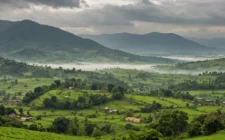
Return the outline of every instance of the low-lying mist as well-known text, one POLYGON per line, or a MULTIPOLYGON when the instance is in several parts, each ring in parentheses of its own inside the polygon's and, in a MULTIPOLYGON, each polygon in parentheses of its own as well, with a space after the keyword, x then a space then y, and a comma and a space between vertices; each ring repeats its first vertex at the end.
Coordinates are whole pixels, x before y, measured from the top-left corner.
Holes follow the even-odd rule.
MULTIPOLYGON (((157 66, 162 66, 162 64, 125 64, 119 63, 121 64, 109 63, 91 63, 81 62, 79 63, 75 63, 57 64, 43 64, 35 63, 35 65, 42 66, 49 66, 53 68, 57 68, 61 67, 64 69, 71 69, 75 68, 75 69, 79 70, 79 69, 87 71, 96 71, 113 68, 130 69, 134 69, 139 70, 156 73, 167 74, 186 74, 197 75, 202 73, 206 71, 187 70, 171 69, 164 69, 163 67, 159 67, 157 66)), ((176 55, 172 56, 164 56, 164 58, 167 58, 181 60, 189 62, 200 61, 217 59, 225 56, 219 55, 209 55, 199 56, 176 55)), ((219 72, 224 72, 222 71, 216 71, 219 72)), ((31 64, 33 63, 28 63, 31 64)))
POLYGON ((154 73, 167 74, 186 74, 197 75, 202 73, 206 71, 202 71, 186 70, 164 70, 163 68, 157 67, 163 65, 161 64, 115 64, 103 63, 105 64, 90 63, 70 64, 41 64, 35 63, 35 65, 42 66, 49 66, 53 68, 57 68, 61 67, 64 69, 72 69, 74 68, 78 70, 80 69, 86 71, 96 71, 113 68, 130 69, 140 70, 154 73))
POLYGON ((175 55, 171 56, 162 56, 160 57, 165 58, 179 60, 191 62, 202 61, 208 60, 212 60, 220 58, 224 58, 224 55, 209 55, 197 56, 183 55, 175 55))

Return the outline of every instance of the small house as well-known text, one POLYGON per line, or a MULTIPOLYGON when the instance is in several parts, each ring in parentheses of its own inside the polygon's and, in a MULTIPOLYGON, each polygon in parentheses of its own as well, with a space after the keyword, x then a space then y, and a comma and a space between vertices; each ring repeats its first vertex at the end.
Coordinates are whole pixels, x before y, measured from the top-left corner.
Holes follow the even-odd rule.
POLYGON ((23 122, 31 122, 32 121, 32 117, 21 117, 20 121, 23 122))
POLYGON ((5 103, 9 105, 17 105, 19 102, 19 100, 7 100, 5 103))
POLYGON ((204 99, 200 97, 196 98, 199 100, 203 100, 204 99))
POLYGON ((206 100, 207 103, 211 103, 211 100, 206 100))
POLYGON ((73 87, 69 87, 70 90, 73 90, 75 88, 73 87))
POLYGON ((104 110, 107 111, 109 110, 109 107, 105 107, 104 110))
POLYGON ((125 118, 125 120, 130 122, 139 123, 141 122, 141 119, 133 117, 129 117, 125 118))
POLYGON ((14 113, 11 114, 7 116, 12 119, 16 119, 17 117, 18 116, 14 113))
POLYGON ((69 96, 65 96, 65 99, 69 99, 69 96))
POLYGON ((113 110, 112 109, 113 113, 118 113, 118 110, 113 110))

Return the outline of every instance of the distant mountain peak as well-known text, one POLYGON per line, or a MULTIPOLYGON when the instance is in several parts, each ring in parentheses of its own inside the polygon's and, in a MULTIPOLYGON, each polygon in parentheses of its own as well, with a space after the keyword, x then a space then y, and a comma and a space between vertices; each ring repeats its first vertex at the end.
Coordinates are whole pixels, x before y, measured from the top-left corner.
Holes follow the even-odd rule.
POLYGON ((172 63, 177 62, 173 60, 155 57, 150 57, 140 56, 109 48, 105 47, 94 41, 89 39, 84 39, 71 33, 52 26, 44 25, 31 20, 24 20, 13 23, 13 25, 6 28, 3 28, 4 30, 0 32, 0 55, 10 58, 24 60, 28 61, 26 56, 28 56, 34 61, 51 61, 72 62, 76 61, 83 62, 119 62, 128 63, 132 62, 163 63, 172 63))
POLYGON ((96 41, 105 46, 115 49, 117 49, 137 54, 144 54, 148 55, 149 54, 153 55, 158 54, 164 54, 162 55, 169 54, 189 54, 207 52, 211 52, 217 50, 217 48, 212 48, 202 45, 199 44, 174 33, 167 33, 151 32, 153 33, 143 34, 137 34, 121 33, 106 35, 108 34, 100 35, 87 35, 82 36, 96 41))

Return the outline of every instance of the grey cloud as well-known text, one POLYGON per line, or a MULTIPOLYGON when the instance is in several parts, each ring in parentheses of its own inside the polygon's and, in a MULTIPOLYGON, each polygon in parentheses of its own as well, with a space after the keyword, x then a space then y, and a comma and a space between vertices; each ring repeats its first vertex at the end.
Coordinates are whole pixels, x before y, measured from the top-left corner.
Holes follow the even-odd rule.
POLYGON ((142 2, 137 4, 138 5, 118 6, 109 6, 104 9, 106 10, 111 8, 111 11, 115 11, 115 13, 110 13, 112 14, 116 14, 122 17, 120 18, 129 21, 138 21, 151 22, 160 23, 171 24, 194 25, 205 25, 220 26, 224 26, 225 24, 225 13, 224 9, 225 5, 225 1, 223 0, 217 0, 213 2, 209 2, 201 3, 203 2, 186 1, 182 0, 177 2, 169 1, 166 2, 161 5, 156 5, 147 0, 142 0, 142 2))
POLYGON ((28 6, 29 4, 44 5, 53 7, 57 8, 62 7, 69 7, 71 8, 76 7, 80 7, 81 3, 85 3, 85 1, 83 0, 0 0, 0 4, 6 4, 14 6, 20 8, 24 8, 28 6))
MULTIPOLYGON (((166 33, 166 29, 171 30, 170 26, 172 25, 175 30, 177 25, 181 28, 192 28, 211 27, 220 26, 225 27, 225 0, 203 0, 199 1, 193 0, 158 0, 162 4, 155 4, 149 0, 139 0, 139 3, 120 6, 114 5, 106 5, 101 8, 88 7, 88 3, 83 0, 77 1, 69 0, 0 0, 0 11, 2 10, 4 12, 0 12, 0 19, 19 20, 26 19, 30 19, 45 24, 53 25, 57 27, 64 27, 70 29, 84 29, 84 28, 96 30, 96 32, 108 32, 106 33, 115 32, 131 31, 135 32, 140 30, 147 32, 149 28, 156 31, 161 31, 158 27, 166 26, 164 27, 166 33), (81 7, 81 5, 85 5, 86 8, 78 12, 72 10, 65 10, 59 9, 52 12, 47 8, 40 10, 30 7, 29 8, 29 4, 36 4, 47 5, 55 8, 62 7, 81 7), (153 25, 155 27, 150 27, 146 26, 142 29, 136 29, 141 27, 134 24, 136 22, 144 22, 149 23, 149 26, 153 25), (12 4, 16 7, 19 9, 8 9, 12 4), (23 6, 29 10, 29 12, 22 8, 23 6), (54 5, 52 2, 54 1, 54 5), (12 11, 16 11, 15 13, 12 11), (13 2, 18 1, 15 3, 13 2), (76 3, 69 3, 74 2, 76 3)), ((222 30, 220 34, 224 34, 224 30, 222 30)))
POLYGON ((148 0, 141 0, 143 4, 153 4, 148 0))

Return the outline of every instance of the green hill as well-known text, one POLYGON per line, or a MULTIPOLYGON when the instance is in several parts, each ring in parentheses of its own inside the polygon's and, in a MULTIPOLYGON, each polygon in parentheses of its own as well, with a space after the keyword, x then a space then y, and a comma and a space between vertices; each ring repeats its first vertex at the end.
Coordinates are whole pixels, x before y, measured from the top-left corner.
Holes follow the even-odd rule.
POLYGON ((169 72, 175 72, 180 73, 178 72, 185 73, 196 74, 200 74, 207 71, 210 72, 224 72, 225 70, 225 58, 222 58, 218 59, 202 61, 193 62, 181 63, 173 65, 165 65, 157 66, 154 68, 158 68, 156 69, 161 70, 169 72))
POLYGON ((96 42, 89 39, 84 39, 73 34, 51 26, 44 25, 28 20, 16 22, 13 25, 5 27, 3 31, 0 31, 0 48, 1 50, 0 55, 9 58, 18 59, 23 61, 48 62, 54 62, 58 61, 63 62, 72 62, 76 61, 83 62, 121 62, 128 63, 132 62, 158 63, 173 63, 175 60, 166 59, 155 57, 147 57, 135 55, 124 52, 117 50, 110 49, 103 46, 96 42))
POLYGON ((186 139, 184 140, 224 140, 225 135, 225 131, 221 131, 217 132, 217 133, 210 136, 205 136, 192 138, 186 139))
POLYGON ((57 134, 45 132, 32 131, 24 129, 13 128, 9 127, 0 127, 0 139, 3 140, 51 140, 78 140, 76 139, 83 140, 94 140, 94 138, 83 137, 69 136, 57 134))
POLYGON ((208 71, 224 71, 225 69, 225 58, 221 58, 223 59, 208 60, 204 61, 193 62, 178 64, 174 67, 180 69, 193 70, 199 70, 203 71, 201 70, 208 71))

